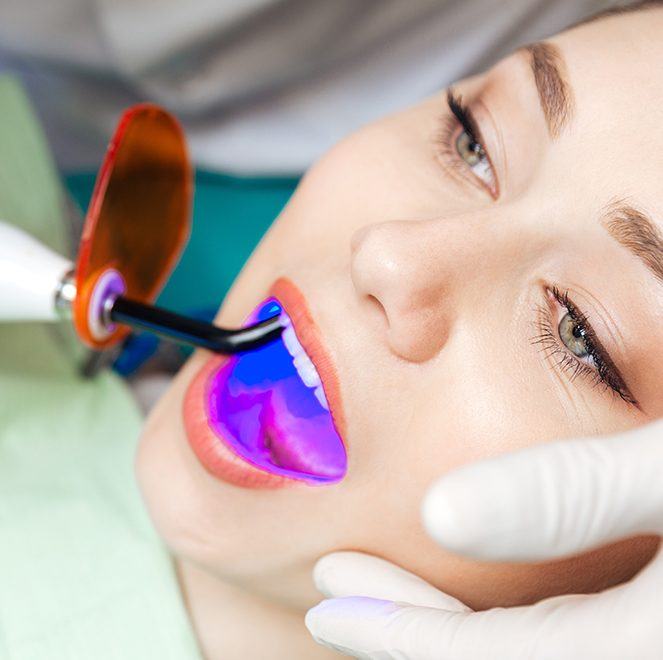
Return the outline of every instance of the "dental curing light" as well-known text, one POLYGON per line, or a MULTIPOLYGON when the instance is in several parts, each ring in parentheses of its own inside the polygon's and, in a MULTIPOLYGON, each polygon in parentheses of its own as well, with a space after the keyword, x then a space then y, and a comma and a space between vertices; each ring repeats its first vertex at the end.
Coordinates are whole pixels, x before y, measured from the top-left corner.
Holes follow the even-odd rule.
POLYGON ((121 118, 100 170, 86 217, 75 265, 13 226, 0 222, 0 321, 50 321, 69 316, 80 339, 92 349, 103 350, 120 343, 132 327, 150 331, 171 340, 225 354, 232 354, 251 350, 277 339, 282 331, 278 316, 238 330, 225 329, 161 309, 151 304, 167 280, 178 260, 189 236, 192 189, 192 171, 182 130, 177 122, 169 113, 155 105, 141 104, 126 111, 121 118))

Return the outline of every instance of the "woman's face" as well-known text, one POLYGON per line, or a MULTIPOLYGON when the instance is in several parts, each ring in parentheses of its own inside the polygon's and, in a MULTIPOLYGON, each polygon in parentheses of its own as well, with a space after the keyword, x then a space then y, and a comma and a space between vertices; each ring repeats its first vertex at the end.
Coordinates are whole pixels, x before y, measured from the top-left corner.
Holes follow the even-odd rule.
POLYGON ((424 535, 419 516, 420 501, 431 480, 464 463, 557 438, 608 433, 640 424, 663 413, 660 375, 663 369, 663 259, 661 237, 663 217, 663 70, 663 11, 651 10, 588 24, 508 57, 487 73, 456 84, 452 104, 465 125, 451 112, 446 92, 364 128, 335 147, 312 168, 239 277, 217 317, 219 325, 239 325, 264 298, 277 278, 286 277, 301 291, 338 378, 348 459, 347 476, 336 485, 316 486, 295 482, 278 489, 247 489, 210 475, 188 444, 182 412, 186 392, 210 357, 201 351, 192 357, 150 416, 138 451, 138 477, 153 519, 173 552, 226 580, 301 608, 317 600, 309 572, 318 556, 337 549, 354 549, 380 555, 418 574, 475 607, 524 602, 562 591, 595 589, 629 576, 652 554, 654 540, 633 541, 565 562, 525 567, 479 564, 448 555, 424 535))

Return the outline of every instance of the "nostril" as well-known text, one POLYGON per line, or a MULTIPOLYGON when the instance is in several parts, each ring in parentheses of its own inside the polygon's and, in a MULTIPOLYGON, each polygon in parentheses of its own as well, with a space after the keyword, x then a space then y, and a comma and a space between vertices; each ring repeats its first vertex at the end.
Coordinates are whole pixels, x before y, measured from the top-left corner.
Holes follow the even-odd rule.
POLYGON ((375 317, 384 329, 387 329, 389 325, 389 318, 386 309, 380 300, 375 296, 369 293, 366 297, 371 316, 375 317))
POLYGON ((449 289, 455 274, 440 255, 444 251, 436 249, 437 241, 432 221, 394 221, 365 226, 352 236, 351 278, 361 309, 373 328, 377 328, 394 354, 408 361, 423 362, 437 354, 446 341, 449 331, 448 325, 451 313, 449 289))
POLYGON ((392 352, 399 357, 410 362, 421 363, 431 359, 438 354, 448 339, 448 327, 444 322, 436 321, 431 318, 427 319, 417 314, 416 318, 403 317, 389 325, 387 334, 389 346, 392 352))

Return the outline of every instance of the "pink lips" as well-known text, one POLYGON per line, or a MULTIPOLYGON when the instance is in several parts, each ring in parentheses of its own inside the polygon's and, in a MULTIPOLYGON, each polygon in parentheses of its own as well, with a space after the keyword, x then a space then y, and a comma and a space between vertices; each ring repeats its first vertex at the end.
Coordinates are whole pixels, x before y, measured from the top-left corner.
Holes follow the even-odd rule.
MULTIPOLYGON (((228 483, 247 488, 277 488, 311 482, 306 478, 276 473, 262 465, 257 465, 239 451, 233 438, 225 437, 219 431, 219 426, 210 419, 210 411, 206 403, 213 391, 215 377, 228 361, 227 357, 215 356, 207 361, 191 382, 184 399, 184 424, 189 443, 200 462, 210 474, 228 483)), ((289 280, 283 278, 276 281, 269 293, 278 299, 291 321, 302 347, 310 359, 319 375, 339 439, 343 437, 345 424, 341 406, 339 382, 335 368, 323 344, 321 334, 310 314, 303 296, 297 287, 289 280)))

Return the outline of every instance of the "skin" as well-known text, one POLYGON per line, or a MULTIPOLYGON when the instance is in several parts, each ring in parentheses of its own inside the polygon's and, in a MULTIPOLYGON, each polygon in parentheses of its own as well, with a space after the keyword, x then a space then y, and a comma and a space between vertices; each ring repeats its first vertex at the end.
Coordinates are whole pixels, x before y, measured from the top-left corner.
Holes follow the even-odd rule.
POLYGON ((663 363, 663 286, 640 261, 611 238, 599 221, 605 205, 624 198, 663 222, 660 174, 663 170, 663 70, 652 63, 663 61, 663 10, 650 10, 584 25, 551 39, 566 59, 566 78, 573 91, 574 117, 554 140, 546 126, 526 54, 518 53, 455 88, 476 115, 499 187, 497 200, 440 147, 448 112, 444 93, 362 129, 333 148, 310 171, 241 274, 218 314, 219 324, 239 325, 279 275, 291 278, 303 292, 338 370, 347 425, 348 475, 339 485, 319 488, 301 487, 270 491, 240 489, 215 479, 204 470, 186 443, 180 411, 185 389, 208 356, 195 354, 149 416, 137 457, 137 476, 155 525, 175 556, 193 623, 207 657, 326 657, 327 652, 307 640, 302 613, 320 599, 310 579, 314 560, 331 551, 349 548, 379 555, 413 572, 476 609, 533 602, 552 594, 595 591, 629 578, 651 558, 658 540, 641 537, 561 562, 526 566, 482 564, 449 555, 424 534, 418 510, 426 487, 441 474, 467 462, 557 438, 608 433, 641 425, 663 413, 659 382, 663 363), (541 306, 551 314, 554 331, 565 310, 546 294, 545 284, 559 286, 586 315, 639 403, 639 409, 584 375, 572 379, 533 343, 541 306))

